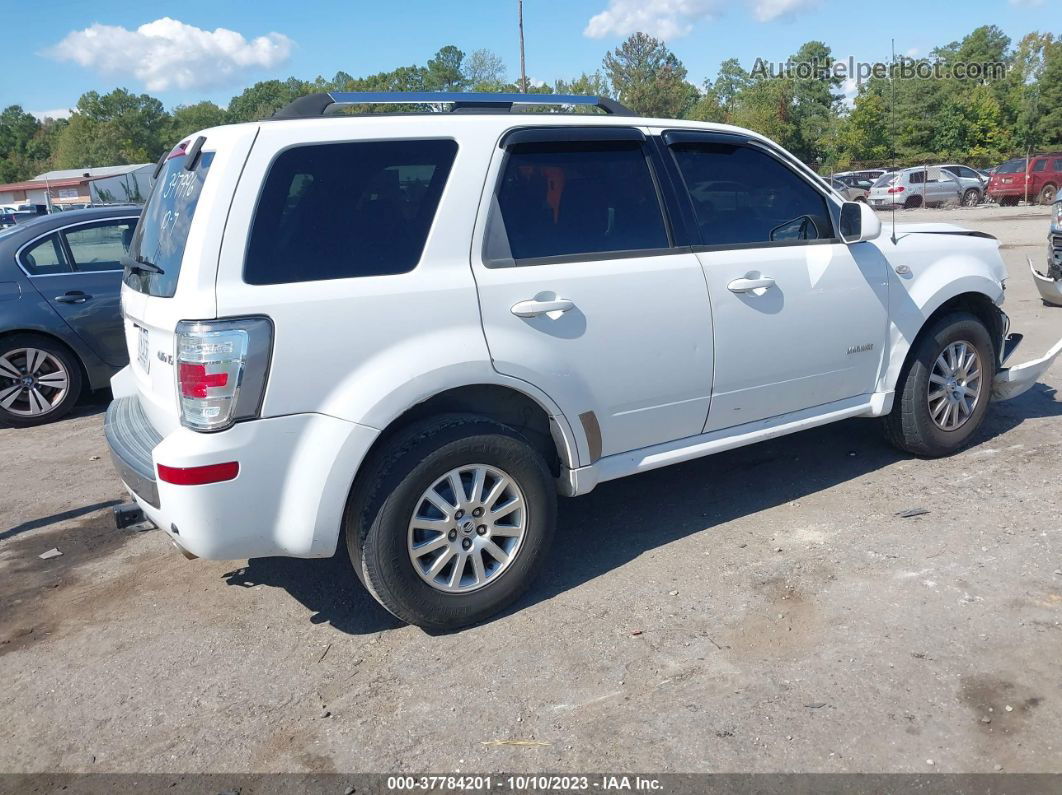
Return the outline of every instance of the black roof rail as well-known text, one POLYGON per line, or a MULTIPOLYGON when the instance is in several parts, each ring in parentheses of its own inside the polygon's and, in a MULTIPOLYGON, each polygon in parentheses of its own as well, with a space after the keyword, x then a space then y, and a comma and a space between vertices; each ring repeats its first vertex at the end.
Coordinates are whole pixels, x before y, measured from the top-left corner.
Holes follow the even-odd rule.
POLYGON ((329 110, 337 106, 364 104, 450 104, 453 111, 509 112, 513 105, 572 105, 596 107, 610 115, 635 116, 633 111, 614 100, 604 97, 576 95, 507 93, 447 92, 329 92, 310 94, 296 99, 273 114, 272 119, 311 118, 328 114, 329 110))

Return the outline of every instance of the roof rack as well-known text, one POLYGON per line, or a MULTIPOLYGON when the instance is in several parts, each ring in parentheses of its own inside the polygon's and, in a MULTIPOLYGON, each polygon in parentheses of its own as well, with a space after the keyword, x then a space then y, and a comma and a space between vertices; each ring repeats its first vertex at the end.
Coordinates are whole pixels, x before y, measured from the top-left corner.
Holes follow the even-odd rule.
POLYGON ((509 112, 514 104, 533 105, 572 105, 596 107, 610 115, 631 116, 637 115, 633 111, 617 102, 605 97, 574 95, 509 93, 443 92, 329 92, 310 94, 296 99, 276 112, 272 118, 277 119, 309 118, 326 115, 332 109, 338 106, 364 104, 450 104, 452 111, 489 112, 509 112))

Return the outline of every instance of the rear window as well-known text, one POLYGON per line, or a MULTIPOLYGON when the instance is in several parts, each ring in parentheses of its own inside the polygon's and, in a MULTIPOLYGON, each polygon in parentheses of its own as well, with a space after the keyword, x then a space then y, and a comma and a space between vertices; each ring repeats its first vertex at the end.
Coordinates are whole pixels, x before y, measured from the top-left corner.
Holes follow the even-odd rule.
POLYGON ((124 282, 133 289, 152 296, 173 297, 176 288, 188 235, 202 188, 214 157, 214 152, 202 152, 194 170, 185 170, 187 157, 179 147, 167 159, 154 186, 129 247, 129 258, 144 265, 143 270, 126 265, 124 282), (152 265, 162 272, 152 272, 152 265))
POLYGON ((883 187, 891 184, 896 177, 895 173, 888 172, 879 176, 873 184, 874 188, 883 187))
POLYGON ((247 284, 264 285, 405 273, 417 267, 457 150, 454 140, 411 140, 307 145, 288 149, 278 156, 269 170, 255 214, 243 270, 247 284))
POLYGON ((1019 173, 1025 171, 1026 163, 1024 159, 1007 161, 996 169, 997 174, 1019 173))
POLYGON ((656 188, 640 142, 579 141, 521 145, 510 149, 497 191, 497 209, 493 214, 486 258, 491 266, 511 264, 513 260, 526 264, 544 258, 566 256, 591 260, 608 253, 665 249, 670 245, 656 188))

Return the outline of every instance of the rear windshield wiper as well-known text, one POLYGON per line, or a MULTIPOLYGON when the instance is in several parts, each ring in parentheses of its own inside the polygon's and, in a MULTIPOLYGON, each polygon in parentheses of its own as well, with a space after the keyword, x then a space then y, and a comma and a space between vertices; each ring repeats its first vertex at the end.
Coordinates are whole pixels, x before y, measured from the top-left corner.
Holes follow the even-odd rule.
POLYGON ((126 265, 130 271, 150 273, 160 275, 164 274, 164 270, 157 265, 140 256, 132 258, 127 258, 126 265))

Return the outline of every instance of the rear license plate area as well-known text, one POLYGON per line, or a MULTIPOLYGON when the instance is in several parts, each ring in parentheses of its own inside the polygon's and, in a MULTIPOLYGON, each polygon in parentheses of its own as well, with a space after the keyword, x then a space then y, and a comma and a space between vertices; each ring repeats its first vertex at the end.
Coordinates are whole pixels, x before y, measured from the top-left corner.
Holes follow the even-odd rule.
POLYGON ((133 325, 137 331, 137 361, 142 370, 146 373, 150 371, 149 342, 149 333, 147 329, 138 325, 133 325))

